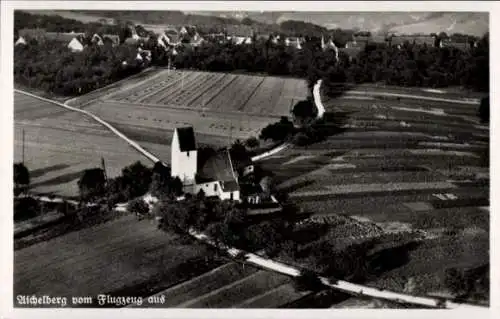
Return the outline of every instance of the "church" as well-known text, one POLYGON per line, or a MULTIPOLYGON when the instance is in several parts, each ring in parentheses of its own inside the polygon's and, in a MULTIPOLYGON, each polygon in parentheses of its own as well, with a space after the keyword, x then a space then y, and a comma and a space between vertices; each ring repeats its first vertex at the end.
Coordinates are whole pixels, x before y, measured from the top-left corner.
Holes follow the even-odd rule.
POLYGON ((171 145, 171 173, 172 177, 179 177, 183 184, 183 189, 185 193, 196 194, 202 189, 206 197, 216 196, 223 200, 227 199, 242 202, 239 180, 240 176, 245 176, 253 171, 253 165, 250 159, 242 161, 241 160, 235 161, 232 157, 228 149, 222 149, 217 151, 206 159, 202 159, 198 158, 198 152, 193 127, 183 127, 175 129, 171 145))

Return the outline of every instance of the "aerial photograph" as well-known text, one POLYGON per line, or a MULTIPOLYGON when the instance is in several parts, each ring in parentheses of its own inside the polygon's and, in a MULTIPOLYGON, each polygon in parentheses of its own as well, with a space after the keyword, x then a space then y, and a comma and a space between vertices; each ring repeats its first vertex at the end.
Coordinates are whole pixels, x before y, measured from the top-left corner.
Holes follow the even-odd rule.
POLYGON ((490 309, 490 109, 489 12, 419 12, 237 11, 125 10, 118 5, 115 10, 15 10, 13 14, 13 137, 13 249, 13 308, 190 308, 475 309, 490 309))

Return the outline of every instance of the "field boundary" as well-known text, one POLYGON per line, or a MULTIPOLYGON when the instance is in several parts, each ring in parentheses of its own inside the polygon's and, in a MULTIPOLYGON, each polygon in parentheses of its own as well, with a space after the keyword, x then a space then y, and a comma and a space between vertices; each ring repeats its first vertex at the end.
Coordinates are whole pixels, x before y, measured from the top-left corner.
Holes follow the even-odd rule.
MULTIPOLYGON (((141 103, 140 103, 140 106, 150 108, 155 108, 161 110, 169 110, 189 111, 198 113, 213 114, 225 114, 237 116, 248 115, 253 117, 270 118, 274 118, 278 119, 281 118, 281 115, 276 115, 270 114, 262 115, 262 113, 252 112, 230 111, 223 111, 207 109, 205 110, 198 108, 190 106, 183 106, 179 105, 171 106, 174 104, 166 104, 141 103)), ((131 102, 126 102, 115 100, 107 100, 103 102, 105 103, 120 104, 130 106, 138 106, 138 104, 131 102)))
MULTIPOLYGON (((74 106, 82 107, 89 104, 93 103, 100 99, 102 99, 108 96, 116 94, 120 92, 126 88, 122 87, 113 87, 120 84, 128 80, 131 80, 145 73, 150 72, 157 70, 156 68, 152 67, 143 70, 138 73, 122 79, 113 83, 107 85, 103 87, 89 92, 81 96, 75 97, 64 101, 65 104, 70 105, 73 103, 77 103, 79 99, 84 99, 89 96, 103 92, 105 94, 92 99, 83 103, 79 105, 74 106), (104 91, 109 90, 113 90, 116 89, 116 91, 112 91, 107 93, 104 91)), ((145 82, 157 77, 161 72, 157 74, 150 78, 145 79, 131 86, 132 88, 142 84, 145 82)), ((127 87, 128 90, 131 87, 127 87)))
POLYGON ((158 158, 143 148, 137 143, 126 136, 114 127, 99 117, 90 112, 74 107, 48 99, 40 97, 36 95, 23 91, 15 89, 14 91, 23 94, 33 97, 46 102, 52 103, 56 105, 85 115, 90 117, 106 127, 119 137, 125 141, 134 148, 140 153, 153 162, 153 163, 160 162, 158 158))
MULTIPOLYGON (((349 94, 371 96, 391 97, 398 98, 404 98, 422 100, 441 102, 446 102, 459 104, 474 105, 479 105, 479 102, 476 100, 462 100, 443 98, 433 97, 414 94, 393 93, 385 92, 378 92, 366 90, 362 91, 358 90, 351 90, 344 93, 349 94)), ((316 100, 316 95, 315 90, 317 85, 317 90, 319 105, 324 106, 321 102, 320 93, 320 87, 322 83, 321 78, 315 85, 313 91, 315 102, 316 100)))

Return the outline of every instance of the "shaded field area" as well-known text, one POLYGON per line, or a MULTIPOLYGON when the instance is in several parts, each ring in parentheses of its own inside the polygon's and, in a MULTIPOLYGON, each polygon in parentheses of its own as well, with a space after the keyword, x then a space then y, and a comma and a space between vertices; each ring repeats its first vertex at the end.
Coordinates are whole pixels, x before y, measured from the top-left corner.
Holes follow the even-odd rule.
MULTIPOLYGON (((152 164, 133 148, 104 127, 84 115, 69 111, 58 106, 15 92, 14 101, 14 161, 19 162, 23 160, 23 130, 24 132, 24 158, 25 164, 32 173, 31 177, 32 190, 45 193, 52 193, 65 196, 74 196, 78 195, 77 181, 84 170, 89 168, 100 167, 102 158, 105 162, 108 176, 113 177, 121 173, 122 168, 136 161, 140 161, 148 166, 152 164)), ((163 147, 155 145, 158 150, 163 147)), ((167 154, 170 148, 166 147, 167 154)))
POLYGON ((203 245, 182 243, 176 237, 157 229, 154 223, 148 220, 137 221, 135 217, 128 215, 106 223, 72 233, 16 251, 14 255, 14 295, 21 294, 25 295, 80 296, 95 296, 99 294, 124 295, 147 295, 175 284, 217 266, 211 257, 213 253, 203 245))
POLYGON ((292 279, 286 276, 235 262, 231 262, 202 275, 158 293, 152 297, 165 299, 163 303, 152 303, 141 306, 156 308, 271 308, 277 308, 300 299, 312 292, 300 292, 295 289, 292 283, 292 279))

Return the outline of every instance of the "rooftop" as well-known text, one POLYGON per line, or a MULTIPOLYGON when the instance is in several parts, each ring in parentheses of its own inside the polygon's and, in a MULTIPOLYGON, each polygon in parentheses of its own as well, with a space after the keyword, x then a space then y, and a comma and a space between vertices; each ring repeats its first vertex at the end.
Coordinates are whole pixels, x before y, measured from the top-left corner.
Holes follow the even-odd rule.
POLYGON ((194 133, 193 127, 184 127, 180 128, 176 128, 177 134, 178 137, 180 150, 183 152, 196 150, 195 134, 194 133))

